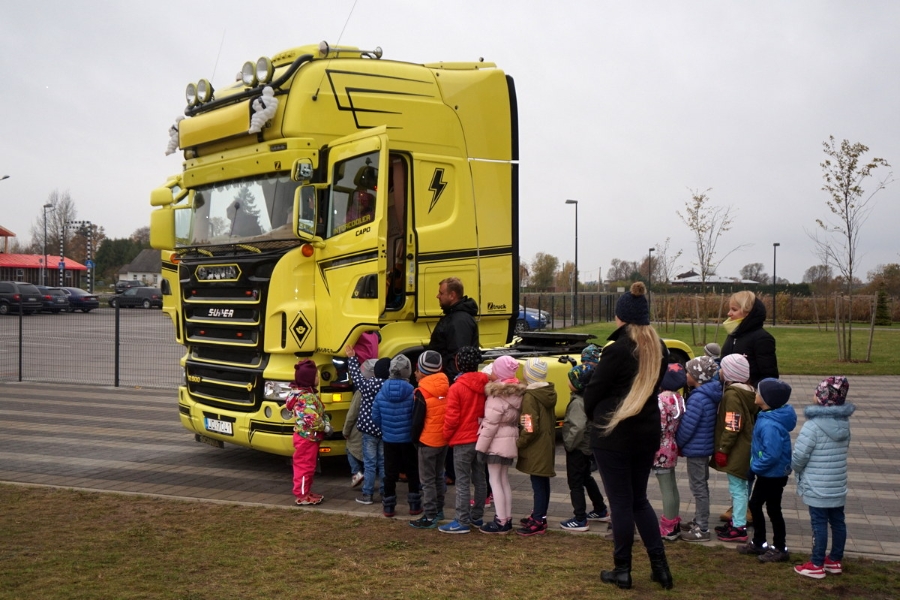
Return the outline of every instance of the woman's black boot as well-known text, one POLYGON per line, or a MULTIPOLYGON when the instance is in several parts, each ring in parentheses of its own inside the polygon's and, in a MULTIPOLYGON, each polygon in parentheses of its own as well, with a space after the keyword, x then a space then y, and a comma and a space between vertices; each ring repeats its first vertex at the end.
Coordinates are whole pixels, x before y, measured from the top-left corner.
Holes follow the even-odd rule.
POLYGON ((674 582, 669 568, 664 550, 659 550, 648 554, 651 567, 651 580, 660 584, 663 589, 672 589, 674 582))
POLYGON ((631 566, 631 559, 619 559, 614 559, 615 567, 613 570, 605 570, 601 571, 601 581, 608 583, 613 583, 622 589, 629 589, 632 587, 631 566))

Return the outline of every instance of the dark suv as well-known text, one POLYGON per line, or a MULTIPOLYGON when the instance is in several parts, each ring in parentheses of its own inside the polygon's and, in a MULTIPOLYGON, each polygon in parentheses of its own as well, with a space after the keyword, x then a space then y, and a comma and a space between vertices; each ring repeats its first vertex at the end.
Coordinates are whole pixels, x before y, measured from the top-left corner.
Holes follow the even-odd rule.
POLYGON ((9 281, 2 281, 0 284, 0 315, 21 311, 25 315, 42 311, 43 304, 40 292, 35 285, 29 283, 9 281))
POLYGON ((124 291, 124 292, 109 299, 109 305, 112 307, 130 308, 134 307, 153 308, 162 308, 162 293, 159 288, 145 287, 133 287, 124 291))
POLYGON ((115 287, 115 293, 120 294, 129 289, 135 287, 145 287, 146 285, 142 281, 136 280, 121 280, 116 282, 115 287))

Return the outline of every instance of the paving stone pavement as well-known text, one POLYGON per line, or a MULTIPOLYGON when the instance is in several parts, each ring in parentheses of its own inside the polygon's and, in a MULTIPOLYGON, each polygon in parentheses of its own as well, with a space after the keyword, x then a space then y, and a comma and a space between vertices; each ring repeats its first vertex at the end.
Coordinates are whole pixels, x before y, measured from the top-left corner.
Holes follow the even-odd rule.
MULTIPOLYGON (((179 422, 175 390, 121 388, 25 383, 0 383, 0 481, 186 499, 293 507, 289 459, 231 446, 219 449, 197 443, 179 422)), ((851 420, 850 487, 846 508, 848 531, 847 554, 900 561, 900 413, 900 376, 872 377, 852 376, 849 398, 858 408, 851 420)), ((354 501, 360 490, 351 488, 349 468, 343 456, 324 458, 313 488, 327 498, 321 506, 310 509, 382 518, 379 503, 367 506, 354 501)), ((812 541, 807 509, 798 496, 792 479, 785 490, 783 506, 790 550, 808 554, 812 541)), ((572 516, 565 476, 565 456, 560 443, 556 455, 557 477, 553 478, 549 516, 550 527, 562 533, 559 523, 572 516)), ((820 376, 785 376, 793 388, 792 403, 798 413, 797 436, 804 420, 802 408, 809 403, 820 376)), ((528 514, 531 508, 530 478, 511 468, 514 518, 528 514)), ((729 505, 726 476, 711 470, 710 482, 713 519, 729 505)), ((683 518, 689 520, 694 508, 682 462, 677 468, 683 518)), ((649 486, 651 501, 658 511, 662 507, 659 489, 652 477, 649 486)), ((454 487, 449 487, 444 514, 452 519, 454 487)), ((592 533, 605 533, 605 524, 594 524, 592 533)), ((403 511, 398 511, 398 526, 403 525, 403 511)), ((400 506, 405 486, 399 483, 400 506)))

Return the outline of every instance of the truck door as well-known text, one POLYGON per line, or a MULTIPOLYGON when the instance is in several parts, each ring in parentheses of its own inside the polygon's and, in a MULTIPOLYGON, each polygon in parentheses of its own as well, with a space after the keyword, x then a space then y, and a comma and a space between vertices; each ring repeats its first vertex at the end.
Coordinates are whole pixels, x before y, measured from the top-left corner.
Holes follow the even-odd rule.
POLYGON ((330 145, 328 152, 328 187, 323 220, 325 246, 317 250, 317 266, 315 280, 318 350, 325 353, 339 353, 347 343, 354 342, 360 332, 378 326, 379 318, 385 307, 387 251, 388 167, 388 140, 383 127, 372 131, 341 138, 330 145))

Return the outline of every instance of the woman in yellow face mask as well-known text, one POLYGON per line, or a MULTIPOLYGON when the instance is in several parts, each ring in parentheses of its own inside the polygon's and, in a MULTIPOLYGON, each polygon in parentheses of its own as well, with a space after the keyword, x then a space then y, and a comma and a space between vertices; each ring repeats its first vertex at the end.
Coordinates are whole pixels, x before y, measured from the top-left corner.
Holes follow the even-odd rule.
POLYGON ((748 383, 755 387, 759 381, 768 377, 779 378, 775 339, 763 328, 766 318, 766 310, 764 304, 750 290, 734 293, 729 299, 728 319, 722 324, 728 335, 722 347, 721 358, 733 353, 745 355, 750 365, 750 378, 748 383))

